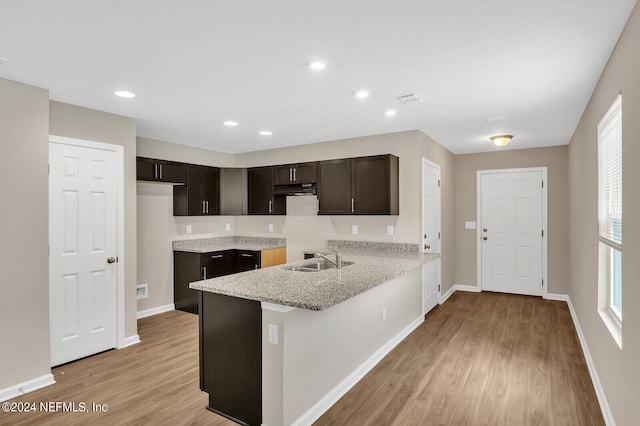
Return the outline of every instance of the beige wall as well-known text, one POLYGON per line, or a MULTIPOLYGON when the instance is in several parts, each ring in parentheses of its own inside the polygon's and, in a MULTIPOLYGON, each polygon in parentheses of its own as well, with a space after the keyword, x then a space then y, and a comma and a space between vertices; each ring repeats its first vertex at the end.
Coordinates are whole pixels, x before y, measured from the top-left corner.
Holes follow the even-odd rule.
POLYGON ((617 426, 638 425, 640 401, 638 386, 640 382, 640 369, 637 364, 640 359, 640 287, 638 283, 640 271, 640 223, 634 220, 640 218, 640 192, 637 187, 640 180, 640 143, 640 55, 640 8, 636 5, 573 136, 568 149, 569 163, 569 213, 571 220, 569 224, 570 250, 570 296, 617 426), (622 349, 619 349, 597 312, 597 270, 598 244, 597 211, 597 143, 596 126, 620 91, 623 95, 622 107, 623 135, 623 272, 623 314, 622 349))
POLYGON ((0 198, 0 221, 3 225, 0 241, 0 334, 2 338, 0 349, 0 390, 50 373, 49 308, 48 239, 48 134, 49 94, 46 90, 6 80, 0 78, 0 180, 2 187, 0 198))
POLYGON ((50 101, 49 132, 54 135, 106 143, 124 146, 125 228, 125 337, 135 336, 137 332, 136 313, 137 309, 135 288, 136 284, 136 267, 137 263, 136 236, 136 227, 137 223, 136 212, 136 127, 134 119, 53 101, 50 101))
MULTIPOLYGON (((421 243, 421 157, 426 157, 440 165, 443 178, 443 209, 453 209, 453 155, 418 130, 334 141, 232 155, 147 139, 138 138, 138 155, 218 166, 248 167, 392 153, 399 157, 400 207, 398 216, 317 216, 315 197, 287 197, 287 216, 172 217, 172 186, 138 182, 138 283, 147 283, 149 287, 149 298, 138 301, 138 311, 145 310, 172 303, 173 268, 171 243, 173 239, 233 235, 244 235, 287 238, 287 257, 289 262, 302 259, 304 250, 326 246, 327 239, 342 239, 421 243), (393 225, 396 233, 392 236, 387 236, 387 225, 393 225), (352 235, 350 227, 354 224, 358 226, 358 235, 352 235), (186 235, 186 224, 192 224, 193 234, 186 235), (230 223, 231 231, 225 231, 225 223, 230 223), (268 232, 269 224, 274 224, 274 232, 268 232)), ((443 262, 443 292, 452 286, 455 268, 453 220, 446 213, 443 217, 443 252, 450 254, 443 262)))
POLYGON ((487 153, 456 155, 455 159, 456 165, 455 190, 455 228, 456 232, 455 253, 457 263, 455 284, 477 285, 477 267, 476 230, 466 230, 464 226, 465 221, 476 221, 477 201, 476 171, 483 170, 547 166, 548 208, 548 293, 568 294, 569 289, 568 258, 568 208, 567 193, 568 187, 567 166, 568 150, 567 146, 532 149, 509 150, 487 153))

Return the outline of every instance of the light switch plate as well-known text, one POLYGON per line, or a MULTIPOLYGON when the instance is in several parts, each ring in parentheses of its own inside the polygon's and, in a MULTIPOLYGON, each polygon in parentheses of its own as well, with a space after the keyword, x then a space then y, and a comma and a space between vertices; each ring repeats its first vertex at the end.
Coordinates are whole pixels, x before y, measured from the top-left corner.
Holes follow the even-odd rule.
POLYGON ((476 229, 476 222, 474 221, 466 221, 465 224, 465 229, 476 229))
POLYGON ((271 234, 272 233, 274 228, 273 229, 273 224, 269 224, 268 226, 268 230, 271 234))
POLYGON ((352 225, 352 233, 353 235, 357 235, 358 233, 358 226, 356 225, 352 225))
POLYGON ((230 231, 231 229, 231 225, 230 223, 226 223, 225 226, 226 231, 230 231))
POLYGON ((392 225, 388 225, 387 228, 387 235, 392 236, 394 233, 394 226, 392 225))
POLYGON ((279 327, 276 325, 272 324, 268 324, 268 341, 269 343, 274 345, 278 345, 278 335, 279 327))
POLYGON ((186 225, 186 232, 187 234, 191 234, 192 232, 192 225, 188 224, 190 225, 186 225))

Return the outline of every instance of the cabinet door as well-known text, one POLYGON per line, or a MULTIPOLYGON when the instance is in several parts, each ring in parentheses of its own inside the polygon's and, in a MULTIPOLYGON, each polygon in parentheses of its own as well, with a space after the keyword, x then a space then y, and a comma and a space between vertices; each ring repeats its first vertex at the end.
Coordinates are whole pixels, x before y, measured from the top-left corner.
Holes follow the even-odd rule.
POLYGON ((293 176, 293 171, 294 165, 288 164, 290 165, 280 165, 274 167, 275 181, 275 185, 286 185, 294 183, 293 176))
POLYGON ((259 269, 261 265, 261 251, 241 250, 237 250, 236 253, 237 264, 235 272, 242 272, 252 270, 259 269))
POLYGON ((164 182, 181 183, 186 183, 186 164, 166 161, 159 161, 159 176, 160 180, 164 182))
POLYGON ((210 252, 201 254, 201 268, 204 279, 216 278, 222 276, 228 275, 234 272, 233 255, 233 250, 226 250, 224 251, 210 252))
POLYGON ((205 172, 205 166, 193 165, 189 164, 187 168, 187 185, 186 189, 187 193, 187 215, 192 216, 205 215, 206 207, 202 197, 203 187, 203 179, 205 172))
POLYGON ((214 167, 204 167, 202 172, 201 191, 201 198, 204 202, 204 215, 218 215, 220 211, 219 190, 220 192, 220 180, 219 169, 214 167))
POLYGON ((186 165, 183 163, 153 159, 141 157, 136 157, 136 170, 137 180, 138 180, 173 183, 186 183, 186 165))
POLYGON ((248 214, 253 215, 260 215, 271 214, 273 211, 273 167, 258 167, 248 169, 248 214))
POLYGON ((224 168, 220 170, 220 215, 245 215, 247 202, 247 184, 246 169, 232 168, 224 168))
POLYGON ((152 181, 156 181, 157 167, 156 162, 152 159, 137 157, 136 162, 136 170, 137 180, 152 181))
POLYGON ((189 288, 189 283, 203 279, 201 264, 201 255, 197 253, 174 251, 174 299, 175 309, 193 313, 198 313, 198 291, 189 288))
POLYGON ((317 182, 317 162, 308 162, 306 163, 300 163, 293 166, 293 173, 294 183, 298 184, 313 183, 317 182))
POLYGON ((351 159, 351 182, 352 210, 354 214, 365 215, 383 215, 398 214, 397 188, 398 184, 398 168, 397 157, 390 155, 380 155, 382 156, 361 157, 351 159))
POLYGON ((318 214, 325 215, 340 215, 351 214, 351 190, 350 186, 351 164, 349 159, 338 159, 318 162, 318 192, 319 210, 318 214))

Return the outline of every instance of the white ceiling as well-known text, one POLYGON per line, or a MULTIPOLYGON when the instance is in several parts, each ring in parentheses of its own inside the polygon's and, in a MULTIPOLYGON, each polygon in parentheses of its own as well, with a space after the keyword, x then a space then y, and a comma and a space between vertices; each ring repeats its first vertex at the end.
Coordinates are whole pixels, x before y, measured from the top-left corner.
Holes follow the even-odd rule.
POLYGON ((368 0, 179 0, 2 0, 0 7, 0 56, 9 60, 0 65, 0 77, 50 89, 51 99, 136 118, 137 135, 228 152, 242 152, 406 130, 421 129, 455 154, 496 150, 488 140, 489 136, 506 132, 515 135, 508 149, 567 144, 636 0, 412 0, 390 1, 368 0), (402 104, 395 97, 417 90, 428 101, 415 107, 402 104), (119 99, 112 94, 120 88, 136 92, 136 99, 119 99), (320 72, 309 69, 308 62, 315 59, 323 59, 328 67, 320 72), (362 88, 371 91, 367 100, 356 99, 352 93, 362 88), (382 112, 390 107, 397 110, 396 117, 386 117, 382 112), (226 119, 240 122, 232 129, 222 124, 226 119), (272 137, 259 136, 261 129, 273 130, 272 137), (499 121, 486 121, 497 116, 509 117, 499 121))

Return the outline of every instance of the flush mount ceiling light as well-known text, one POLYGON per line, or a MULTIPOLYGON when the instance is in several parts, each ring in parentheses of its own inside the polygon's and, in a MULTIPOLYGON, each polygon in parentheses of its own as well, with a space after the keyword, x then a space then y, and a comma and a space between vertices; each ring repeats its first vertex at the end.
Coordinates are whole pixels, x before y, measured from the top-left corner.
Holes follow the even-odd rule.
POLYGON ((369 96, 369 92, 364 90, 360 90, 355 92, 354 93, 354 94, 357 98, 362 99, 366 98, 369 96))
POLYGON ((238 125, 238 122, 230 120, 229 120, 222 123, 226 126, 233 127, 238 125))
POLYGON ((493 136, 489 138, 495 145, 499 147, 503 147, 507 145, 513 137, 513 135, 496 135, 498 136, 493 136))
POLYGON ((419 104, 424 102, 424 97, 418 93, 416 92, 415 92, 403 95, 397 97, 398 100, 403 103, 409 105, 414 105, 419 104))
POLYGON ((136 96, 135 93, 129 91, 123 90, 119 90, 114 92, 116 96, 124 98, 133 98, 136 96))
POLYGON ((313 61, 309 63, 309 67, 314 70, 321 70, 325 69, 326 65, 324 62, 320 61, 313 61))
POLYGON ((385 110, 384 113, 387 116, 395 116, 396 114, 396 110, 390 109, 389 110, 385 110))
POLYGON ((263 130, 258 133, 262 136, 271 136, 272 134, 272 132, 268 130, 263 130))

